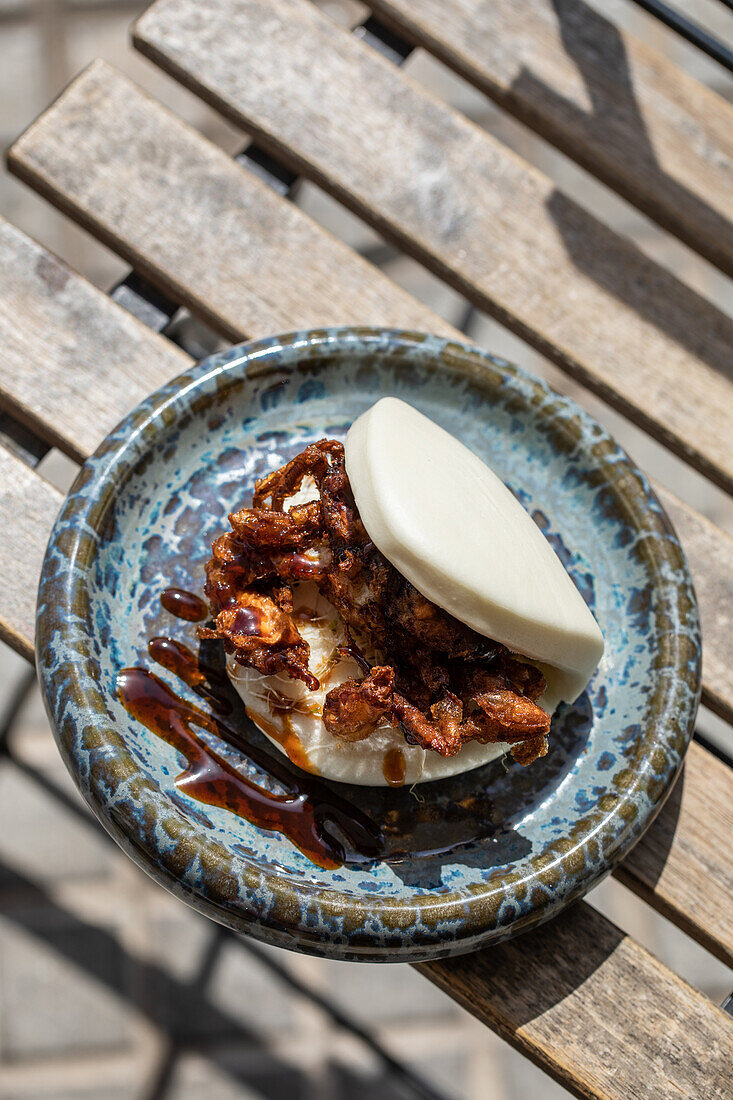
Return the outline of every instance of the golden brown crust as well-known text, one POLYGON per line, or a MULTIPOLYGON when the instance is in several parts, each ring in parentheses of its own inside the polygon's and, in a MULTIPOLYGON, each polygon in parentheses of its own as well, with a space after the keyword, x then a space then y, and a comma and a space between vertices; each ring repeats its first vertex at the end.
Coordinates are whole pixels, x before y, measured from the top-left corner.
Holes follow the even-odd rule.
POLYGON ((363 680, 349 680, 328 692, 323 719, 330 733, 348 742, 367 738, 379 724, 399 724, 409 742, 451 757, 468 741, 511 743, 514 756, 525 765, 546 752, 550 718, 536 703, 546 685, 542 673, 495 642, 482 637, 422 596, 384 557, 371 542, 359 516, 345 470, 343 445, 333 440, 321 440, 257 483, 252 505, 229 515, 232 530, 215 541, 207 568, 206 590, 215 620, 213 628, 202 628, 202 637, 218 637, 237 661, 264 673, 283 672, 315 689, 319 683, 308 668, 309 648, 292 617, 292 583, 311 579, 342 616, 350 641, 348 650, 367 672, 363 680), (320 499, 285 510, 285 501, 296 493, 307 476, 313 479, 320 499), (384 663, 371 668, 351 636, 351 630, 385 655, 384 663))
POLYGON ((388 666, 374 666, 362 681, 349 680, 332 689, 326 697, 323 713, 323 720, 327 730, 341 739, 349 742, 366 739, 380 725, 388 721, 393 709, 394 687, 394 669, 388 666))

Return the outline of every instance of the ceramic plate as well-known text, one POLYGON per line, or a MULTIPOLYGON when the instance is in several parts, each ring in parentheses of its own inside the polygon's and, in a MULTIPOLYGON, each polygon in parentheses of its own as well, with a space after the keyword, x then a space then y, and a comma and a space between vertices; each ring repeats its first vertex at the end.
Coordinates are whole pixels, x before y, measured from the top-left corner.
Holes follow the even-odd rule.
POLYGON ((67 766, 101 822, 137 863, 176 895, 219 922, 274 944, 343 959, 412 961, 459 953, 502 939, 545 920, 586 891, 619 861, 657 813, 678 771, 692 730, 700 689, 700 629, 690 576, 675 533, 645 478, 607 433, 575 404, 510 364, 470 347, 414 333, 367 329, 329 329, 266 339, 214 356, 153 395, 124 420, 82 469, 55 525, 43 567, 38 606, 38 667, 49 713, 67 766), (595 614, 606 637, 606 656, 584 695, 554 716, 549 755, 527 768, 499 761, 456 778, 409 789, 375 790, 308 780, 254 728, 213 667, 207 684, 197 684, 185 650, 215 667, 222 654, 199 650, 195 624, 165 609, 160 596, 170 588, 200 594, 211 541, 227 527, 226 512, 249 502, 254 481, 321 437, 343 438, 353 419, 387 393, 400 397, 442 425, 492 466, 531 513, 595 614), (117 687, 122 669, 134 669, 141 709, 126 710, 117 687), (151 717, 173 714, 166 739, 151 731, 151 717))

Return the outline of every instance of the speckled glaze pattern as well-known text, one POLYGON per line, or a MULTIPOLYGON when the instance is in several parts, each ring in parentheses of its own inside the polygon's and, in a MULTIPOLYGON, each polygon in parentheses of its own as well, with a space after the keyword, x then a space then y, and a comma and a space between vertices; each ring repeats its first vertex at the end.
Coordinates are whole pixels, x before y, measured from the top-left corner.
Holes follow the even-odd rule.
MULTIPOLYGON (((413 332, 344 328, 290 334, 245 345, 210 358, 147 399, 119 425, 82 469, 56 521, 44 563, 38 601, 37 660, 47 707, 67 767, 103 825, 139 865, 184 901, 233 929, 282 946, 343 959, 414 961, 460 953, 503 939, 547 919, 586 891, 619 861, 657 813, 680 767, 692 730, 700 692, 700 634, 695 595, 679 541, 645 478, 604 430, 572 402, 510 364, 470 347, 413 332), (343 438, 352 420, 386 393, 403 398, 457 436, 502 476, 549 538, 600 623, 607 643, 604 660, 579 703, 557 712, 549 755, 528 769, 499 761, 462 776, 407 791, 338 787, 382 824, 391 840, 384 858, 321 871, 282 836, 257 829, 225 809, 196 803, 173 785, 183 765, 177 751, 130 718, 115 695, 115 676, 124 665, 147 664, 146 640, 163 632, 195 645, 195 626, 170 617, 160 606, 160 593, 171 584, 200 593, 211 540, 226 527, 226 512, 249 501, 254 480, 321 436, 343 438)), ((243 752, 218 746, 243 771, 263 780, 243 752)), ((267 744, 241 712, 236 720, 243 737, 267 744)))

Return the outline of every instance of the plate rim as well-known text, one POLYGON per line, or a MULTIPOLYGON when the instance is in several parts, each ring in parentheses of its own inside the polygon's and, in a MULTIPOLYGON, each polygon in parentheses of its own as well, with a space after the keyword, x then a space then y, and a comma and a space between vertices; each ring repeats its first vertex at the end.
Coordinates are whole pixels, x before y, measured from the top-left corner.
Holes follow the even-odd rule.
POLYGON ((89 757, 84 768, 67 726, 82 704, 103 722, 112 725, 93 679, 93 661, 83 628, 84 572, 98 545, 93 517, 103 514, 116 487, 140 458, 160 425, 207 381, 224 387, 231 378, 298 371, 307 357, 384 353, 410 349, 435 360, 439 369, 457 372, 485 389, 490 371, 527 388, 539 400, 548 401, 595 431, 595 438, 614 455, 616 483, 622 463, 638 487, 638 499, 625 501, 636 515, 640 509, 648 522, 653 513, 658 540, 650 550, 667 572, 672 564, 679 574, 676 612, 689 638, 699 638, 699 618, 691 577, 677 535, 645 476, 606 431, 572 399, 555 393, 544 381, 497 356, 466 343, 412 331, 368 326, 340 326, 289 333, 243 343, 208 357, 151 394, 121 420, 82 467, 56 519, 43 562, 38 598, 36 644, 38 675, 52 728, 69 771, 96 816, 128 854, 161 884, 213 919, 270 942, 332 957, 385 961, 420 961, 474 949, 481 943, 496 942, 545 920, 592 887, 619 862, 653 820, 673 786, 692 734, 701 689, 700 644, 693 662, 677 628, 671 655, 675 662, 653 732, 646 731, 652 749, 642 757, 646 769, 652 752, 661 752, 654 774, 634 773, 604 823, 618 822, 593 870, 575 875, 565 889, 557 880, 558 869, 587 855, 588 836, 568 848, 556 843, 532 858, 535 871, 510 883, 513 895, 531 884, 539 896, 503 924, 497 906, 497 886, 488 882, 460 891, 392 899, 373 895, 360 900, 333 887, 305 884, 240 856, 239 879, 248 889, 235 895, 220 862, 224 847, 191 824, 152 780, 146 779, 115 729, 104 729, 107 739, 98 744, 88 731, 89 757), (150 850, 145 837, 104 788, 116 790, 121 783, 152 801, 176 834, 176 847, 196 856, 197 872, 180 871, 182 852, 150 850), (687 707, 675 740, 662 733, 676 699, 674 679, 687 681, 687 707), (313 899, 332 924, 318 933, 297 918, 298 902, 313 899), (54 664, 45 659, 56 644, 78 656, 62 684, 54 664), (641 819, 630 810, 644 780, 652 804, 641 819), (344 926, 368 915, 374 931, 351 934, 344 926), (416 927, 405 930, 405 919, 411 917, 416 927), (112 744, 121 761, 107 752, 112 744))

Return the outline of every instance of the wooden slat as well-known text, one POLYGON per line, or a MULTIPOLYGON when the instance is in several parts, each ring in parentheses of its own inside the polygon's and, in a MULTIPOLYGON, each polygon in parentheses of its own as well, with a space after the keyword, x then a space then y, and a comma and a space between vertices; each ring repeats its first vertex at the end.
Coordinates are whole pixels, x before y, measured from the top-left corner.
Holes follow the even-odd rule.
POLYGON ((733 723, 733 632, 731 620, 733 605, 733 538, 660 485, 654 485, 655 489, 674 525, 685 551, 692 574, 700 610, 703 636, 703 702, 728 722, 733 723))
POLYGON ((41 565, 50 529, 62 502, 62 495, 7 450, 0 445, 0 517, 2 534, 0 538, 0 637, 30 661, 34 661, 35 604, 41 565))
POLYGON ((694 742, 690 747, 683 774, 653 825, 615 871, 616 877, 694 938, 729 966, 733 967, 733 859, 720 851, 730 849, 733 836, 733 770, 694 742))
POLYGON ((733 105, 678 68, 663 55, 626 32, 582 0, 449 0, 372 0, 369 5, 411 42, 422 45, 509 111, 726 272, 733 272, 733 105))
MULTIPOLYGON (((674 1038, 664 1041, 683 1064, 676 1071, 682 1084, 717 1086, 718 1064, 701 1067, 702 1055, 711 1041, 722 1054, 732 1040, 729 1020, 587 905, 582 904, 548 928, 518 940, 518 945, 533 944, 530 952, 509 945, 476 955, 473 1009, 518 1046, 580 1095, 601 1097, 685 1095, 660 1091, 623 1092, 630 1078, 625 1070, 617 1086, 607 1073, 586 1065, 582 1050, 588 1020, 603 1021, 602 1037, 612 1065, 633 1047, 642 1090, 661 1082, 647 1070, 668 1052, 658 1045, 657 1023, 670 1011, 686 1042, 682 1051, 674 1038), (504 985, 483 987, 483 968, 487 956, 500 961, 504 985), (566 1056, 559 1054, 556 1027, 562 1027, 566 1056), (625 1004, 644 1007, 629 1013, 625 1004)), ((4 500, 0 495, 0 517, 29 516, 18 539, 0 539, 0 577, 19 577, 15 565, 21 551, 27 568, 21 575, 25 596, 20 607, 14 580, 0 590, 0 631, 29 657, 32 651, 32 626, 35 577, 59 496, 16 460, 0 452, 0 479, 13 490, 4 500)), ((689 878, 689 856, 680 859, 677 852, 708 860, 707 872, 714 889, 725 893, 728 869, 712 844, 705 849, 706 830, 690 831, 688 821, 698 822, 698 800, 692 810, 687 805, 691 790, 705 787, 711 758, 695 745, 689 754, 685 784, 681 814, 674 813, 656 843, 656 853, 665 853, 674 834, 675 846, 662 873, 663 901, 675 918, 675 905, 691 907, 684 890, 689 878)), ((45 354, 47 345, 73 338, 76 326, 88 324, 93 332, 104 316, 104 341, 113 341, 126 330, 128 319, 120 308, 89 294, 85 316, 74 311, 74 304, 85 291, 83 280, 64 267, 68 282, 79 281, 78 289, 48 310, 53 323, 37 336, 33 310, 17 313, 18 337, 32 357, 45 354), (88 316, 96 308, 100 317, 88 316)), ((466 960, 436 964, 425 971, 466 1003, 466 960)), ((21 238, 22 246, 0 255, 12 277, 13 263, 23 270, 28 249, 33 250, 37 260, 44 256, 41 247, 21 238)), ((35 264, 25 274, 24 293, 31 302, 44 293, 44 265, 35 264)), ((706 812, 719 815, 722 798, 731 804, 731 787, 707 786, 706 812)), ((140 346, 131 350, 139 358, 157 351, 158 339, 140 326, 133 334, 140 346)), ((60 415, 76 398, 72 387, 65 394, 59 374, 60 415)), ((709 925, 710 915, 704 900, 710 894, 707 886, 694 918, 709 925)), ((651 887, 660 867, 647 857, 642 863, 651 887)), ((95 359, 91 342, 85 348, 91 370, 95 359)), ((103 365, 93 380, 104 377, 103 365)), ((47 256, 48 265, 58 262, 47 256)))
MULTIPOLYGON (((385 323, 415 328, 423 316, 422 306, 345 245, 191 129, 103 61, 93 63, 9 151, 10 167, 160 286, 176 301, 188 306, 230 338, 265 335, 306 325, 318 314, 322 323, 367 323, 378 315, 385 323)), ((450 328, 436 319, 437 330, 450 328)))
MULTIPOLYGON (((290 165, 316 181, 427 266, 724 487, 733 491, 733 437, 729 423, 733 322, 556 189, 551 182, 495 139, 432 97, 372 49, 332 23, 307 0, 221 0, 202 6, 195 0, 159 0, 136 24, 135 41, 139 48, 249 131, 290 165)), ((42 121, 14 147, 13 168, 51 191, 65 190, 54 160, 40 163, 49 126, 42 121)))
POLYGON ((39 434, 80 462, 85 459, 125 413, 152 391, 186 368, 191 358, 169 341, 153 333, 39 245, 4 220, 0 218, 0 402, 39 434))
POLYGON ((579 1097, 618 1100, 729 1100, 733 1080, 733 1019, 722 1029, 717 1013, 711 1018, 708 1002, 699 992, 671 978, 667 969, 614 926, 581 904, 554 920, 550 938, 542 928, 502 945, 455 959, 420 965, 419 970, 579 1097))

